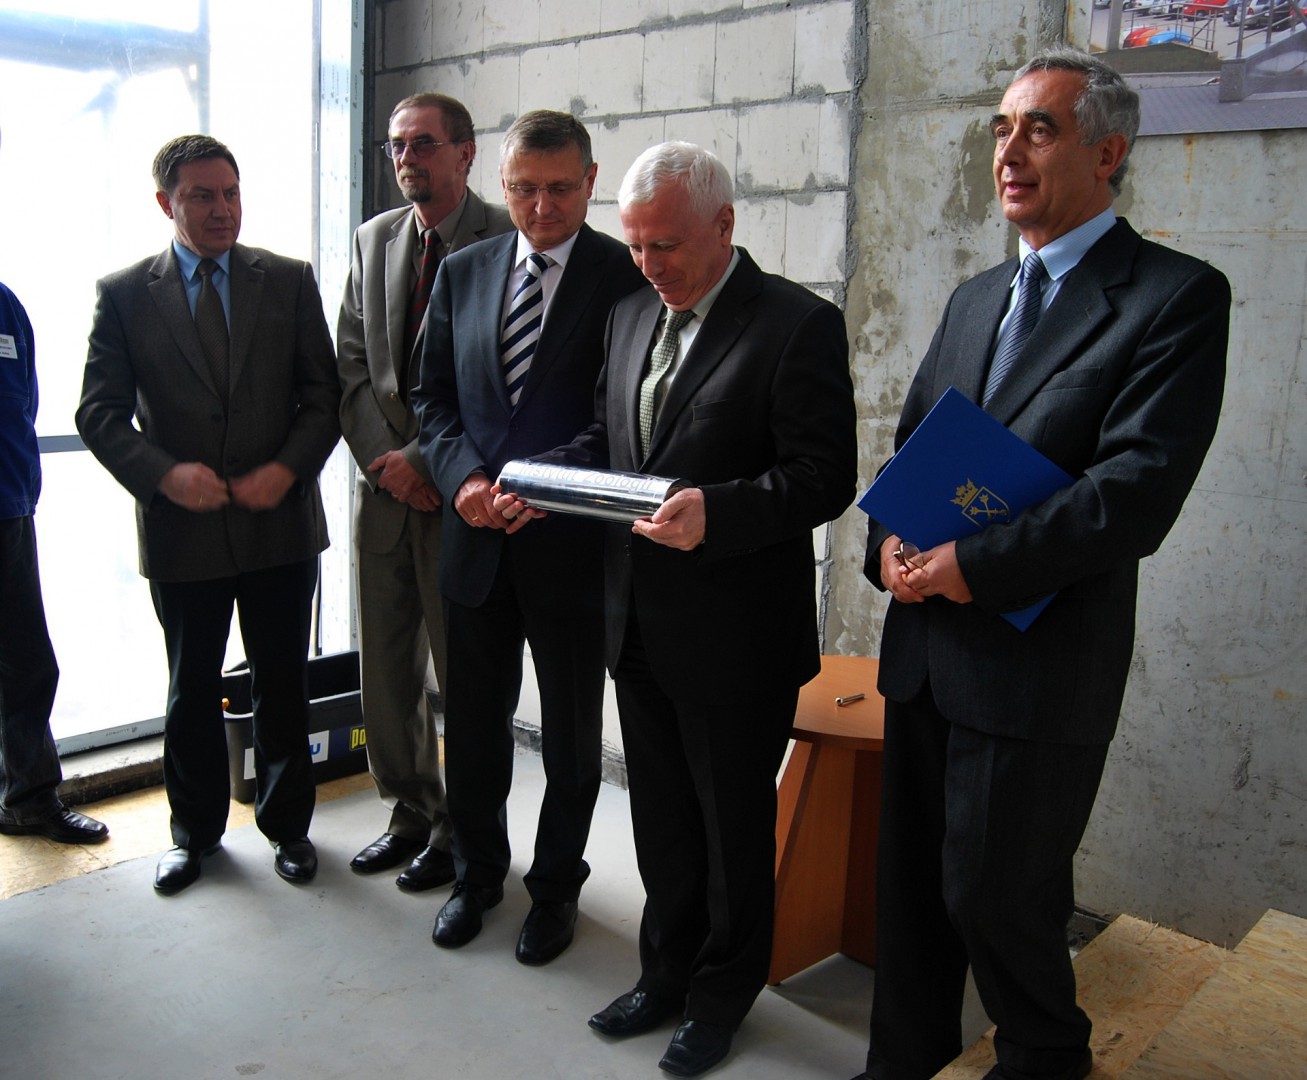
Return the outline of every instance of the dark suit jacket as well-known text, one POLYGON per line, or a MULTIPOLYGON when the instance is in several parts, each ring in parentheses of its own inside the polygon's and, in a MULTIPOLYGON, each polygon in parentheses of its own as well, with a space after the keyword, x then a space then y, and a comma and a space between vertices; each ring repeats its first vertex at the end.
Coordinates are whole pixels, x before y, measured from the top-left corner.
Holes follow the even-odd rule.
POLYGON ((229 402, 224 403, 216 390, 200 344, 173 248, 100 280, 76 425, 87 447, 136 498, 141 575, 162 581, 203 580, 282 565, 316 556, 329 542, 316 478, 339 437, 339 390, 332 347, 312 269, 306 263, 236 244, 230 258, 231 358, 229 402), (277 508, 256 514, 231 505, 221 511, 200 514, 177 506, 157 491, 164 474, 176 463, 201 461, 222 476, 236 477, 275 459, 290 468, 298 479, 277 508))
MULTIPOLYGON (((603 331, 611 306, 643 281, 625 246, 583 224, 548 310, 517 409, 510 407, 500 361, 500 317, 517 241, 516 231, 479 243, 442 261, 428 312, 420 380, 412 396, 420 427, 419 445, 435 483, 448 503, 467 477, 480 469, 493 481, 506 461, 536 454, 566 441, 593 419, 595 386, 603 359, 603 331)), ((491 587, 505 542, 514 544, 515 555, 546 591, 567 592, 569 569, 598 559, 599 532, 594 523, 556 516, 509 538, 500 530, 471 528, 454 512, 444 513, 441 578, 444 595, 465 606, 480 606, 491 587)))
MULTIPOLYGON (((1222 400, 1231 290, 1222 274, 1201 261, 1146 241, 1121 218, 1065 279, 987 411, 1077 479, 1073 485, 1013 519, 958 542, 956 555, 975 602, 962 606, 937 597, 921 604, 891 603, 883 633, 880 690, 888 699, 909 700, 929 678, 938 706, 948 719, 994 734, 1082 744, 1105 742, 1113 736, 1132 654, 1138 561, 1156 550, 1175 521, 1213 438, 1222 400), (1056 599, 1023 634, 996 616, 1053 591, 1056 599)), ((1006 306, 1017 262, 1010 260, 957 288, 907 396, 896 437, 897 450, 949 385, 979 401, 995 331, 1006 306)), ((865 570, 879 587, 879 546, 888 533, 872 521, 865 570)))
POLYGON ((694 552, 677 551, 632 535, 626 526, 608 527, 605 553, 608 663, 612 670, 620 657, 630 606, 634 604, 650 668, 666 687, 676 686, 706 702, 734 695, 744 687, 796 688, 819 671, 812 529, 838 516, 852 500, 856 478, 855 414, 843 317, 834 305, 780 277, 763 273, 742 248, 740 263, 726 282, 671 383, 645 458, 639 453, 638 390, 663 304, 649 285, 617 304, 611 317, 595 423, 550 459, 689 480, 703 490, 706 510, 706 541, 694 552))
MULTIPOLYGON (((411 288, 411 267, 415 235, 412 206, 387 211, 362 224, 355 233, 350 274, 338 318, 337 347, 342 397, 340 412, 342 432, 366 485, 358 487, 354 539, 366 551, 389 552, 398 541, 409 507, 377 487, 377 475, 366 468, 380 454, 398 449, 428 483, 434 482, 418 449, 418 422, 399 379, 405 375, 411 384, 421 353, 425 330, 420 329, 410 358, 402 355, 411 288)), ((487 207, 475 193, 468 191, 467 202, 445 256, 482 239, 514 230, 511 219, 504 207, 487 207)))

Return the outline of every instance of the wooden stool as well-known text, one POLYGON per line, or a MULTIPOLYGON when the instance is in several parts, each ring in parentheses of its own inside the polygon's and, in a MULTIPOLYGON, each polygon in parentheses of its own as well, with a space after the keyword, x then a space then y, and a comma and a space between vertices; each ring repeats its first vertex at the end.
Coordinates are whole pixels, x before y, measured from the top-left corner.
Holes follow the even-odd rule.
POLYGON ((826 655, 820 674, 801 689, 792 735, 796 741, 778 788, 775 921, 768 983, 772 985, 839 951, 872 967, 875 962, 875 875, 885 703, 876 690, 878 659, 826 655), (866 697, 843 706, 836 705, 836 698, 861 693, 866 697))

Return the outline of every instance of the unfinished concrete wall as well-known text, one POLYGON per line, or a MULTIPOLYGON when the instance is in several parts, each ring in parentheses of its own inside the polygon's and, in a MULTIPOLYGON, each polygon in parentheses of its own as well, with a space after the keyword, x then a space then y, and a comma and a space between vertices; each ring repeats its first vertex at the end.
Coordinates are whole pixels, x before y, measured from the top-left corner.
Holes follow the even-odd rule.
MULTIPOLYGON (((855 43, 861 25, 854 0, 809 0, 799 3, 756 3, 751 0, 587 0, 568 2, 378 0, 373 11, 370 151, 377 179, 369 215, 397 203, 397 193, 380 149, 392 104, 410 93, 435 90, 451 94, 467 104, 478 130, 478 154, 470 183, 491 202, 501 199, 497 167, 501 134, 518 114, 538 107, 570 111, 587 125, 599 167, 590 225, 621 238, 614 196, 625 170, 644 148, 667 139, 685 139, 710 148, 724 161, 736 181, 736 238, 765 270, 781 273, 842 304, 848 269, 848 200, 855 93, 865 53, 855 43)), ((517 718, 529 724, 539 722, 530 668, 517 718)), ((826 528, 817 535, 819 600, 826 606, 826 528)), ((606 710, 605 741, 620 753, 621 738, 611 692, 606 710)))
MULTIPOLYGON (((1299 130, 1143 138, 1117 210, 1150 237, 1212 262, 1230 277, 1235 297, 1227 395, 1218 437, 1181 519, 1160 552, 1142 565, 1136 657, 1119 731, 1078 867, 1078 902, 1102 913, 1130 912, 1220 942, 1238 940, 1267 906, 1307 912, 1307 544, 1307 386, 1304 367, 1307 218, 1301 207, 1301 178, 1307 170, 1307 132, 1299 130)), ((867 482, 889 452, 900 402, 953 286, 1015 250, 1016 237, 995 208, 987 121, 1013 69, 1060 33, 1061 8, 1015 2, 911 9, 927 22, 905 36, 906 3, 873 0, 868 9, 868 65, 854 166, 853 238, 858 257, 850 276, 847 307, 859 396, 861 470, 867 482)), ((865 522, 852 511, 835 526, 828 642, 838 652, 877 652, 884 600, 861 577, 865 522)))
MULTIPOLYGON (((594 225, 618 233, 612 193, 638 151, 662 138, 687 138, 713 147, 732 168, 740 193, 738 238, 762 263, 846 304, 859 406, 861 474, 866 483, 887 455, 905 390, 954 285, 1015 251, 1015 235, 997 213, 990 171, 989 115, 1015 67, 1063 34, 1069 9, 1051 0, 925 5, 900 0, 794 3, 586 0, 576 4, 381 0, 375 6, 374 140, 380 141, 392 101, 418 89, 443 89, 466 101, 481 131, 476 189, 494 198, 498 135, 521 110, 542 106, 570 109, 590 125, 600 166, 594 225)), ((1095 816, 1079 859, 1079 901, 1093 911, 1131 913, 1218 941, 1237 940, 1267 905, 1307 915, 1307 559, 1306 218, 1301 205, 1307 131, 1152 137, 1140 141, 1118 210, 1149 236, 1213 262, 1230 276, 1235 296, 1227 401, 1218 438, 1180 522, 1160 552, 1143 566, 1135 669, 1095 816)), ((827 652, 876 654, 884 600, 860 576, 866 519, 853 509, 831 527, 825 626, 827 652)), ((1072 38, 1087 25, 1089 4, 1072 0, 1072 38)), ((374 210, 394 203, 394 191, 383 178, 374 210)))

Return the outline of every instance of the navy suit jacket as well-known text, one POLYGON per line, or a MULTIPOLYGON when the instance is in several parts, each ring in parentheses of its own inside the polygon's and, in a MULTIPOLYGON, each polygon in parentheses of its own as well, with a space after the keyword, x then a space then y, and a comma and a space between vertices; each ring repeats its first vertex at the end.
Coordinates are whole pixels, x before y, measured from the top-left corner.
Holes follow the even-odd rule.
POLYGON ((454 495, 467 477, 480 470, 493 482, 507 461, 537 454, 567 440, 593 418, 595 387, 603 360, 603 332, 611 305, 643 281, 625 245, 583 224, 549 306, 518 407, 510 406, 500 358, 501 313, 516 248, 517 231, 488 239, 450 255, 441 262, 428 311, 419 382, 411 397, 419 422, 419 449, 450 510, 443 514, 441 576, 443 594, 463 606, 479 606, 490 592, 505 543, 511 543, 527 574, 546 591, 567 594, 569 575, 593 576, 598 588, 599 528, 592 522, 557 515, 509 538, 501 529, 473 529, 451 508, 454 495))
MULTIPOLYGON (((1230 290, 1224 275, 1197 259, 1144 240, 1121 218, 1067 276, 986 410, 1074 477, 1074 484, 1004 523, 957 542, 957 560, 975 601, 963 606, 939 597, 917 604, 890 603, 881 650, 880 690, 892 700, 909 701, 929 681, 940 710, 949 720, 997 735, 1080 744, 1104 743, 1114 734, 1132 654, 1139 560, 1155 551, 1175 522, 1214 436, 1223 396, 1230 290), (1051 592, 1057 596, 1024 634, 997 616, 1051 592)), ((898 449, 949 385, 979 402, 995 334, 1017 269, 1014 258, 961 285, 953 295, 906 398, 894 443, 898 449)), ((880 588, 879 549, 889 532, 872 521, 865 567, 866 576, 880 588)))

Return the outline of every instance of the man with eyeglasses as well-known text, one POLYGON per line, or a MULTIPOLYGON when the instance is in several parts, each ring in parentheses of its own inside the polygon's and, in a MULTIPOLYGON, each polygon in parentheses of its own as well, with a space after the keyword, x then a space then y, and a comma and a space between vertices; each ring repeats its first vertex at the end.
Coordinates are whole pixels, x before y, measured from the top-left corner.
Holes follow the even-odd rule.
POLYGON ((461 102, 440 93, 422 93, 405 98, 392 109, 385 148, 407 206, 382 213, 360 226, 355 234, 350 273, 338 319, 338 366, 343 394, 340 409, 341 430, 358 466, 352 531, 358 605, 361 690, 370 772, 391 817, 384 833, 351 861, 353 871, 370 875, 405 865, 395 884, 414 893, 447 884, 455 877, 434 713, 426 693, 431 671, 443 694, 448 682, 440 584, 442 498, 418 449, 418 426, 409 395, 418 372, 428 298, 442 258, 482 239, 511 231, 512 222, 506 209, 486 206, 467 184, 477 147, 472 119, 461 102))
POLYGON ((482 242, 445 260, 434 285, 414 402, 420 425, 419 447, 447 507, 443 517, 441 582, 445 600, 449 678, 445 701, 446 780, 458 879, 432 930, 437 946, 462 947, 480 932, 484 912, 500 902, 511 858, 504 811, 514 768, 513 716, 520 694, 524 643, 529 641, 540 693, 542 751, 546 783, 526 886, 533 902, 515 951, 525 964, 547 964, 572 941, 579 893, 590 870, 583 857, 601 774, 603 659, 601 534, 596 523, 556 519, 539 531, 508 538, 505 519, 494 509, 491 486, 505 462, 549 449, 568 439, 591 416, 608 312, 615 300, 635 289, 641 280, 623 245, 584 224, 597 172, 586 127, 566 112, 536 111, 520 116, 505 133, 500 152, 501 183, 516 232, 482 242))

